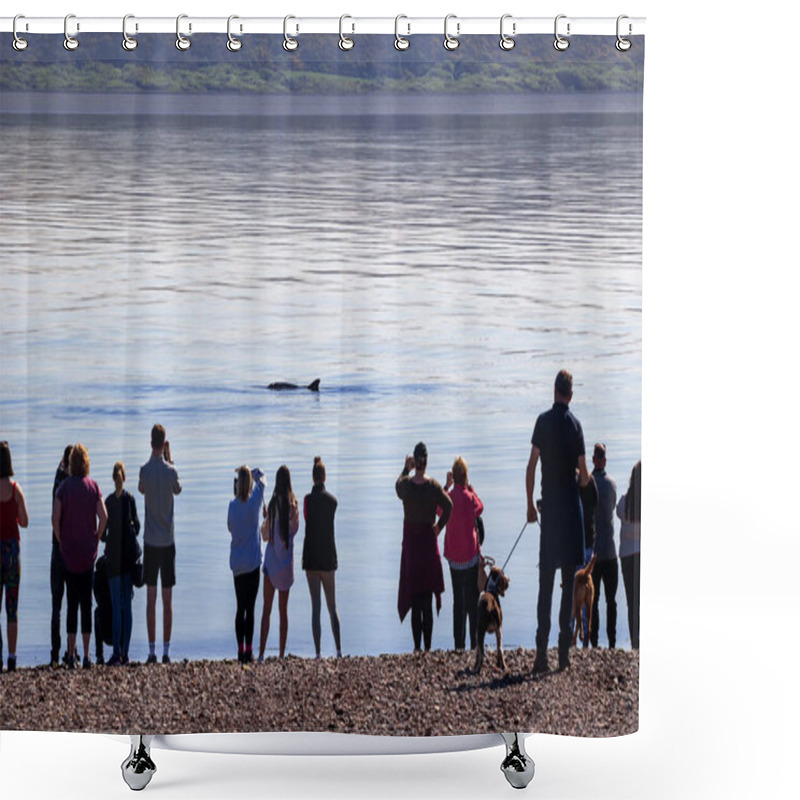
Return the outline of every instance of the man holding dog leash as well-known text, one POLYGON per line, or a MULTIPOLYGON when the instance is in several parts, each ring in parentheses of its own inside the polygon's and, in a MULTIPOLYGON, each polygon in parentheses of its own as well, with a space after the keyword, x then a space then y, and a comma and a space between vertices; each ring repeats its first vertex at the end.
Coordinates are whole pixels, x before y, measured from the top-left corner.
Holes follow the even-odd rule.
POLYGON ((526 472, 527 518, 529 523, 537 522, 538 516, 533 497, 536 471, 540 458, 542 463, 541 493, 541 527, 539 561, 539 590, 537 608, 536 656, 534 674, 548 672, 547 650, 551 623, 552 599, 556 569, 561 569, 562 591, 559 615, 558 657, 560 670, 569 668, 569 648, 572 640, 571 619, 574 575, 576 569, 584 564, 584 535, 579 486, 585 487, 591 479, 586 464, 584 439, 581 424, 569 409, 572 393, 572 375, 563 369, 556 376, 553 407, 537 417, 532 439, 532 448, 526 472))

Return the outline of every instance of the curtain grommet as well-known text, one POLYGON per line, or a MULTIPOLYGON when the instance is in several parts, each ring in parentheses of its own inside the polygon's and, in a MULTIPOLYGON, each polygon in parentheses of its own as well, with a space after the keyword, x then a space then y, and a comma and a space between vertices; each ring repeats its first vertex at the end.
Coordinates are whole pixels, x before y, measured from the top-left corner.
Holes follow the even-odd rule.
POLYGON ((299 43, 298 39, 289 36, 288 31, 288 24, 289 20, 297 19, 292 15, 287 15, 284 19, 283 32, 284 40, 282 44, 284 50, 288 52, 294 52, 299 47, 299 43))
POLYGON ((445 17, 444 24, 444 37, 443 46, 449 51, 455 51, 460 45, 460 40, 457 38, 460 31, 460 23, 456 21, 456 35, 454 36, 449 33, 449 22, 452 18, 457 20, 457 15, 453 14, 449 14, 445 17))
MULTIPOLYGON (((410 39, 406 37, 401 36, 399 32, 399 24, 401 19, 407 19, 406 15, 400 14, 395 19, 395 40, 394 45, 395 49, 401 52, 407 50, 410 46, 410 39)), ((410 32, 410 25, 407 25, 409 34, 410 32)))
POLYGON ((123 39, 121 44, 122 48, 129 52, 135 50, 138 45, 138 40, 135 38, 128 35, 127 30, 127 23, 129 19, 135 19, 134 15, 128 14, 123 17, 122 28, 123 39))
MULTIPOLYGON (((555 17, 554 28, 554 32, 555 38, 554 43, 554 47, 557 51, 562 52, 568 48, 570 44, 569 39, 559 34, 559 20, 568 18, 564 14, 560 14, 555 17)), ((568 21, 567 26, 567 37, 570 33, 570 24, 568 21)))
MULTIPOLYGON (((352 19, 351 15, 345 14, 340 17, 339 24, 339 40, 338 45, 341 50, 346 52, 353 49, 355 43, 353 39, 345 36, 343 32, 343 24, 346 19, 352 19)), ((352 26, 354 30, 354 26, 352 26)))
POLYGON ((18 20, 25 19, 24 15, 19 14, 14 16, 12 26, 13 39, 12 46, 16 51, 21 52, 27 49, 29 42, 24 38, 19 36, 17 29, 18 20))
MULTIPOLYGON (((502 50, 509 51, 515 47, 516 43, 515 39, 511 36, 505 33, 504 27, 506 19, 512 19, 512 14, 503 14, 500 20, 500 38, 499 45, 502 50)), ((512 34, 516 32, 516 24, 512 22, 512 34)))
POLYGON ((68 30, 69 24, 69 20, 77 18, 75 14, 66 14, 64 22, 64 38, 63 47, 69 51, 75 51, 79 46, 79 42, 77 38, 70 35, 68 30))
POLYGON ((237 52, 242 49, 243 44, 242 40, 232 35, 231 26, 232 21, 240 18, 236 15, 232 15, 228 17, 227 26, 227 35, 228 39, 226 43, 227 49, 231 52, 237 52))
MULTIPOLYGON (((622 36, 620 32, 620 24, 623 19, 629 19, 628 15, 621 15, 617 17, 616 26, 616 38, 615 47, 620 52, 626 52, 630 50, 632 46, 631 40, 622 36)), ((629 22, 628 31, 629 35, 630 35, 632 28, 629 22)))
POLYGON ((181 20, 188 18, 188 14, 179 14, 176 20, 176 48, 181 51, 185 51, 189 49, 191 45, 191 39, 190 39, 182 34, 180 28, 181 20))

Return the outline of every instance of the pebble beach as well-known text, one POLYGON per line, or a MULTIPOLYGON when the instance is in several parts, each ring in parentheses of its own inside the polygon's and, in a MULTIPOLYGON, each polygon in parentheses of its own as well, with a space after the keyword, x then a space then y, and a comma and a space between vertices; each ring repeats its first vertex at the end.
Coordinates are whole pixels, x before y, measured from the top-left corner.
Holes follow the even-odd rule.
POLYGON ((487 650, 482 672, 473 675, 474 653, 447 651, 315 660, 289 656, 243 666, 234 661, 185 661, 164 665, 96 666, 89 670, 39 667, 0 674, 0 730, 17 730, 171 734, 225 732, 310 731, 399 736, 461 735, 509 731, 601 737, 629 734, 638 730, 639 655, 637 651, 597 649, 571 651, 569 670, 556 671, 557 651, 548 653, 552 672, 533 676, 534 650, 506 650, 507 673, 496 667, 494 650, 487 650))

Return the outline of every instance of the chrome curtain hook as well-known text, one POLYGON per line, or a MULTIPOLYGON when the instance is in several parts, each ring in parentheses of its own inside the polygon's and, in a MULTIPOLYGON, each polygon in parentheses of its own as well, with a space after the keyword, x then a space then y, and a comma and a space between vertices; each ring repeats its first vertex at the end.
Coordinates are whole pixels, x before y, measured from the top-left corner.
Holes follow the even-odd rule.
MULTIPOLYGON (((568 18, 564 14, 560 14, 555 17, 554 28, 555 39, 554 44, 555 49, 559 51, 564 51, 568 48, 570 43, 568 39, 559 35, 559 20, 568 18)), ((567 26, 567 36, 570 32, 570 24, 568 21, 567 26)))
POLYGON ((346 19, 352 19, 351 15, 345 14, 340 17, 339 24, 339 34, 340 38, 338 44, 341 50, 348 51, 354 47, 354 43, 353 39, 346 37, 343 32, 343 24, 346 19))
POLYGON ((297 19, 292 15, 287 15, 284 19, 283 31, 284 39, 282 46, 287 52, 291 52, 297 49, 299 45, 298 39, 288 36, 288 24, 289 20, 297 19))
POLYGON ((227 49, 232 52, 238 52, 243 46, 242 40, 233 36, 231 30, 231 25, 232 21, 240 18, 236 15, 232 15, 228 17, 227 28, 227 32, 228 40, 226 44, 227 49))
MULTIPOLYGON (((63 45, 66 50, 73 51, 79 47, 79 40, 69 34, 69 20, 77 18, 75 14, 66 14, 64 22, 64 40, 63 45)), ((75 31, 79 30, 79 26, 77 26, 75 31)))
POLYGON ((13 39, 13 46, 16 51, 24 51, 28 46, 28 41, 18 35, 17 28, 18 19, 26 19, 24 15, 19 14, 19 15, 14 16, 12 25, 13 39))
MULTIPOLYGON (((616 32, 617 40, 615 44, 616 49, 621 52, 626 52, 631 48, 632 44, 630 39, 622 37, 620 32, 621 26, 620 24, 623 19, 629 19, 627 15, 621 15, 617 18, 616 27, 616 32)), ((629 36, 633 27, 629 23, 628 28, 629 36)))
POLYGON ((122 28, 123 39, 122 46, 126 51, 134 51, 138 45, 138 39, 129 36, 127 32, 127 23, 129 19, 135 19, 134 15, 128 14, 123 17, 122 28))
MULTIPOLYGON (((508 51, 514 48, 516 43, 514 38, 506 34, 504 30, 505 21, 512 18, 512 14, 503 14, 500 20, 500 38, 499 45, 504 51, 508 51)), ((516 24, 512 22, 512 33, 516 33, 516 24)))
MULTIPOLYGON (((399 24, 401 19, 407 19, 406 15, 400 14, 395 19, 395 39, 394 46, 399 51, 406 51, 410 46, 410 39, 401 36, 399 32, 399 24)), ((410 33, 410 24, 407 24, 408 33, 410 33)))
POLYGON ((452 36, 449 32, 449 21, 452 19, 457 19, 457 15, 453 14, 449 14, 445 17, 444 24, 444 37, 443 45, 447 50, 452 51, 458 48, 460 44, 460 42, 457 36, 460 31, 460 23, 456 22, 456 36, 452 36))
MULTIPOLYGON (((188 50, 191 45, 191 40, 183 35, 181 32, 181 20, 189 18, 187 14, 179 14, 176 20, 176 48, 182 51, 188 50)), ((191 31, 191 24, 190 29, 191 31)))

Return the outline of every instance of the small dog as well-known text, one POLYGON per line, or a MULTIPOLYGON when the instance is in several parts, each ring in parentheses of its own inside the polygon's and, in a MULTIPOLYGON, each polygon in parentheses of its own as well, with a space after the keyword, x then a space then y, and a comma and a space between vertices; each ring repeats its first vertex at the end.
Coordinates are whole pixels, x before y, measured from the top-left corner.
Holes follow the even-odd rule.
POLYGON ((586 567, 576 572, 574 579, 573 596, 573 618, 575 625, 573 636, 572 645, 576 645, 579 627, 581 632, 581 639, 586 647, 589 632, 591 628, 592 608, 594 596, 594 586, 591 573, 595 564, 596 556, 594 552, 586 567), (587 627, 584 631, 582 611, 585 607, 586 613, 587 627))
POLYGON ((507 669, 502 649, 502 611, 499 598, 505 594, 510 582, 499 567, 492 566, 486 587, 479 597, 478 603, 476 659, 474 669, 475 674, 480 672, 484 657, 484 641, 486 633, 495 633, 497 645, 497 665, 505 671, 507 669))

